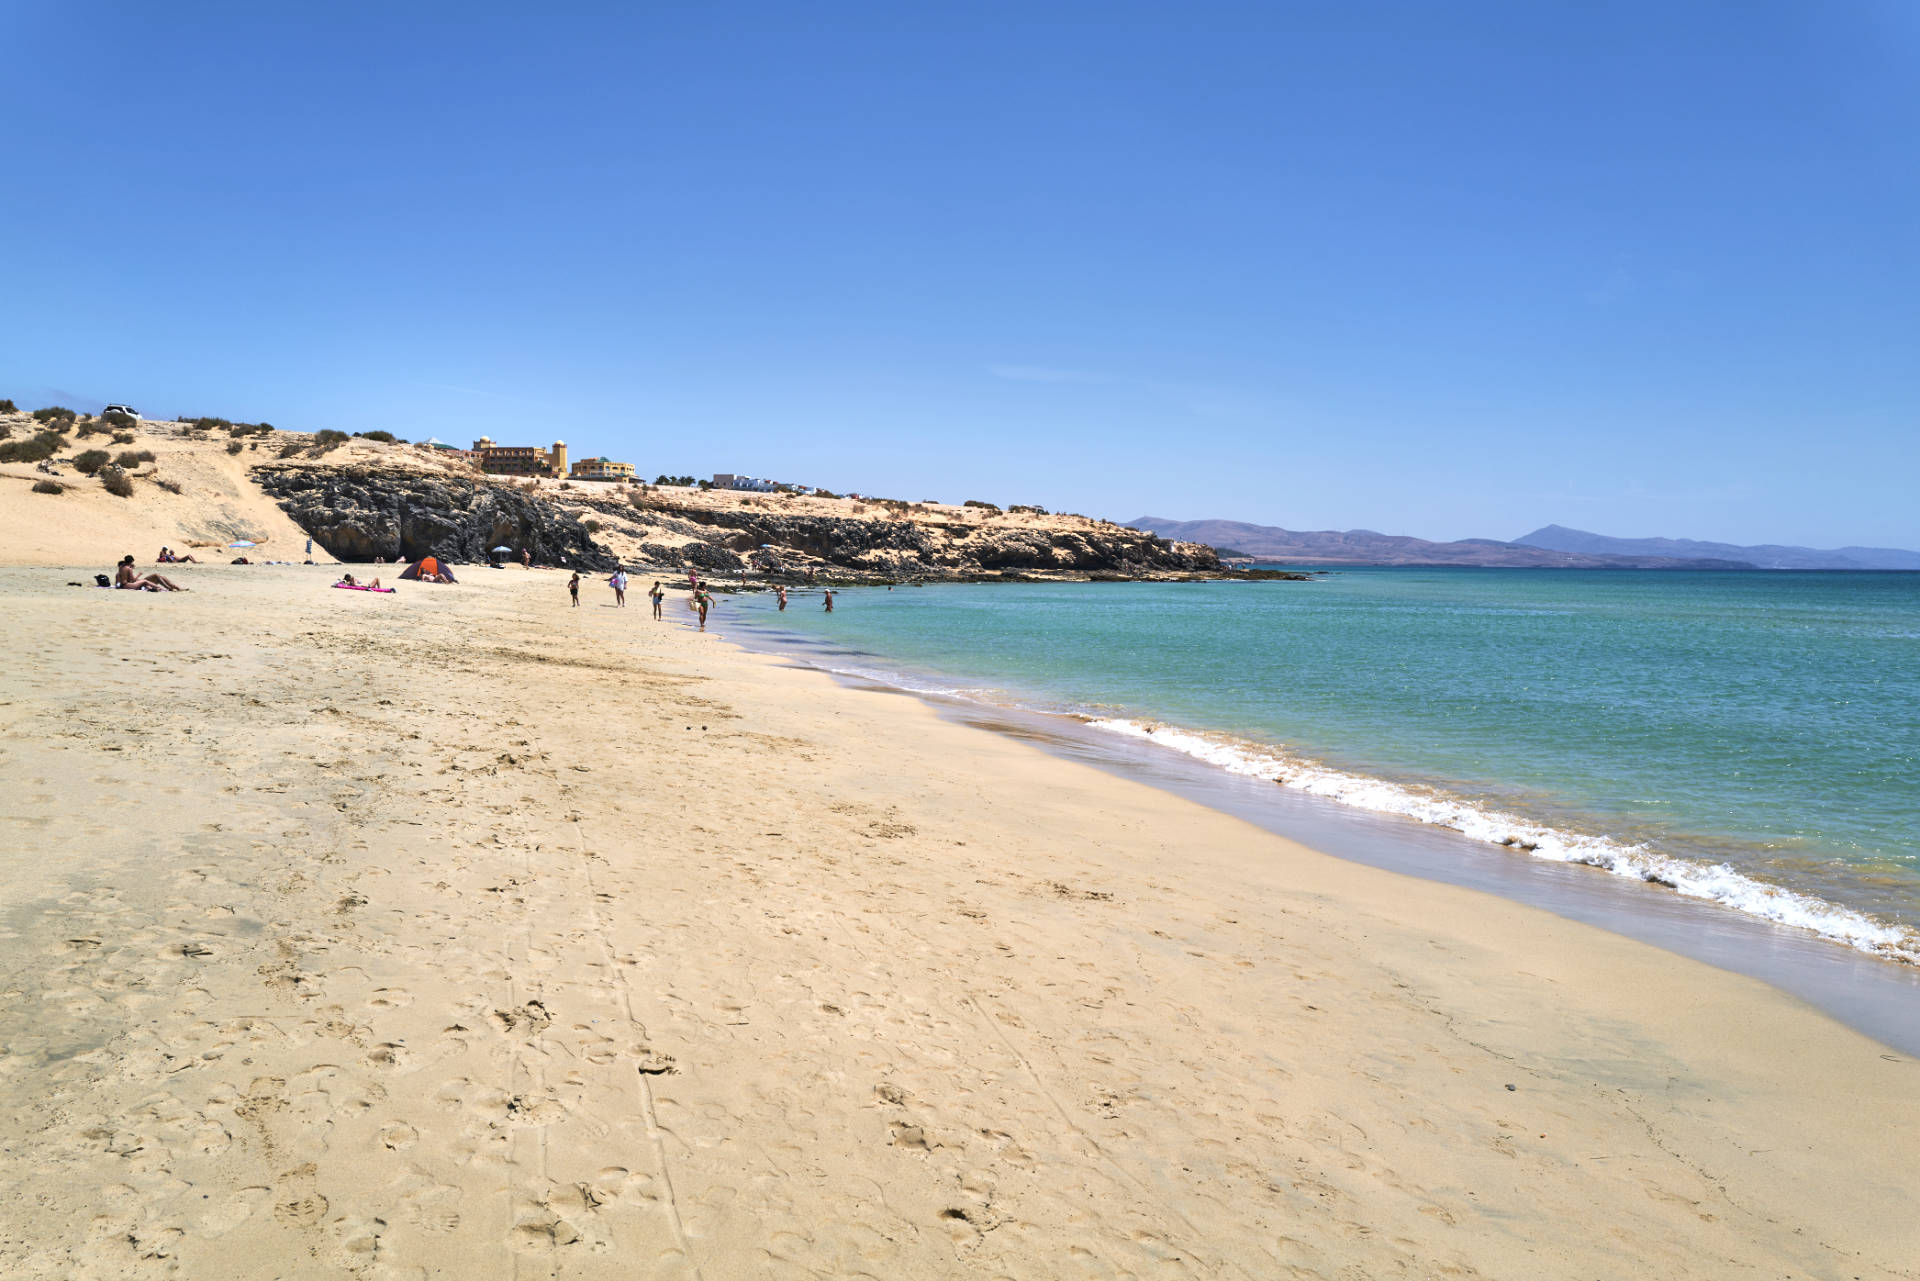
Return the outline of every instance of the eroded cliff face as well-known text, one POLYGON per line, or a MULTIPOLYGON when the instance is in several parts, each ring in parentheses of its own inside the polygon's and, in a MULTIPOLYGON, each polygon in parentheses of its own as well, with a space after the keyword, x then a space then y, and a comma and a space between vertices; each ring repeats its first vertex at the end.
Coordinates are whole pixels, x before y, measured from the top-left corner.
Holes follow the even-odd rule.
POLYGON ((484 561, 495 545, 528 550, 537 563, 607 571, 620 562, 676 569, 690 565, 711 573, 810 569, 831 579, 866 578, 941 580, 1046 576, 1130 578, 1219 572, 1217 555, 1204 545, 1171 542, 1149 532, 1078 517, 1043 526, 943 519, 881 508, 871 516, 850 516, 678 503, 661 491, 606 493, 564 488, 529 489, 512 483, 400 468, 303 463, 257 467, 252 476, 289 516, 337 558, 359 561, 438 555, 453 561, 484 561))
POLYGON ((769 547, 776 559, 790 552, 863 573, 936 579, 1031 573, 1137 576, 1218 571, 1220 566, 1214 550, 1197 544, 1174 544, 1144 531, 1118 526, 1078 529, 1009 528, 900 518, 857 519, 787 514, 746 509, 712 510, 663 504, 642 510, 707 531, 707 540, 744 555, 769 547))
POLYGON ((345 561, 410 560, 430 554, 455 562, 484 562, 495 545, 527 550, 536 563, 610 572, 618 560, 594 539, 577 517, 533 495, 481 481, 393 468, 305 466, 255 468, 253 478, 287 514, 332 555, 345 561))

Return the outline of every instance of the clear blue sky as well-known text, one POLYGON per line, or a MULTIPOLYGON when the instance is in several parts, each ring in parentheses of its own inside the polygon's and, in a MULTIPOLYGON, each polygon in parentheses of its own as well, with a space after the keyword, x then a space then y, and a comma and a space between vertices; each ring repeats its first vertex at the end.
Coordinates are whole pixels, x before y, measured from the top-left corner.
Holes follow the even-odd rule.
POLYGON ((890 496, 1034 502, 1123 519, 1143 513, 1457 537, 1512 537, 1549 520, 1615 534, 1920 546, 1920 5, 1909 3, 1170 3, 553 5, 0 3, 0 396, 360 430, 545 442, 631 459, 646 473, 740 471, 890 496))

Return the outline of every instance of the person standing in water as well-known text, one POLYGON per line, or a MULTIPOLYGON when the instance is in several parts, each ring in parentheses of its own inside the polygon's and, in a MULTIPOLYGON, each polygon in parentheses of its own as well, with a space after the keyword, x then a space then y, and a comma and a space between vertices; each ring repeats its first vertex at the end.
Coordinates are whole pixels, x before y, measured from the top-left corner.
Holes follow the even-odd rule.
POLYGON ((777 587, 778 603, 778 610, 782 612, 786 610, 788 603, 787 593, 784 586, 777 587))
POLYGON ((624 608, 625 602, 625 591, 628 584, 628 578, 623 568, 617 568, 608 581, 615 593, 618 607, 624 608))
POLYGON ((657 621, 662 618, 662 609, 664 597, 664 593, 661 583, 656 580, 649 592, 649 597, 651 601, 653 619, 657 621))
POLYGON ((694 602, 698 612, 698 630, 704 632, 706 625, 708 613, 713 603, 712 598, 703 587, 694 594, 694 602))
POLYGON ((834 594, 831 588, 825 590, 824 595, 824 612, 832 613, 834 609, 834 594))
POLYGON ((572 607, 578 607, 579 599, 580 575, 576 570, 572 575, 567 585, 571 598, 572 607))

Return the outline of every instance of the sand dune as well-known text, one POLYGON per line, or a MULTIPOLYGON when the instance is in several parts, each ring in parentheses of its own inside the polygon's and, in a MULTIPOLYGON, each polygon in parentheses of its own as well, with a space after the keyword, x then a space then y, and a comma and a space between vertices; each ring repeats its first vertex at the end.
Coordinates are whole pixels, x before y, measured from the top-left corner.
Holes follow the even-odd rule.
POLYGON ((476 571, 467 585, 377 597, 328 590, 322 569, 187 567, 185 597, 70 589, 62 572, 0 570, 5 883, 0 1273, 10 1277, 1535 1277, 1916 1276, 1920 1068, 1761 985, 1508 903, 1331 860, 1181 800, 938 718, 911 699, 853 691, 612 604, 598 586, 569 611, 560 575, 476 571))
MULTIPOLYGON (((237 552, 222 552, 228 543, 244 539, 260 544, 249 558, 305 560, 306 535, 245 474, 262 457, 258 449, 227 455, 223 438, 211 441, 185 439, 176 424, 142 423, 133 443, 112 446, 103 435, 75 442, 75 447, 153 451, 156 460, 135 472, 133 497, 123 498, 109 493, 99 481, 62 466, 58 481, 68 488, 61 494, 33 494, 32 483, 47 478, 30 464, 0 463, 0 564, 110 566, 132 552, 144 566, 150 564, 163 544, 204 557, 232 558, 237 552), (159 479, 179 486, 177 494, 156 483, 159 479)), ((11 419, 17 435, 27 434, 27 420, 22 416, 11 419)), ((333 563, 317 545, 311 555, 316 562, 333 563)))

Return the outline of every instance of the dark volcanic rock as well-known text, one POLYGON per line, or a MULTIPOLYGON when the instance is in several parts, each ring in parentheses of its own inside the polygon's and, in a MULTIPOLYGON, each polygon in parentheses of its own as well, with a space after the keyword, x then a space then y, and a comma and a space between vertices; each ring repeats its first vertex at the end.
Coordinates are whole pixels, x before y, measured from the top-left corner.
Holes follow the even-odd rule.
POLYGON ((690 565, 713 572, 737 572, 745 566, 741 556, 726 548, 709 543, 696 542, 673 547, 657 543, 644 543, 639 547, 650 563, 658 565, 690 565))
MULTIPOLYGON (((781 552, 795 552, 853 572, 938 579, 1029 572, 1067 572, 1129 577, 1168 573, 1215 572, 1221 567, 1211 547, 1172 543, 1149 532, 1116 525, 1084 530, 981 526, 900 519, 865 519, 796 515, 761 510, 679 507, 664 503, 650 510, 671 519, 674 525, 704 527, 707 545, 745 555, 770 546, 777 560, 781 552)), ((675 558, 691 560, 688 548, 676 548, 675 558)))
POLYGON ((308 533, 333 556, 346 561, 409 560, 431 554, 455 563, 487 561, 490 547, 502 545, 529 552, 536 563, 610 571, 617 563, 575 517, 528 493, 484 482, 393 470, 304 466, 256 468, 252 477, 308 533))

